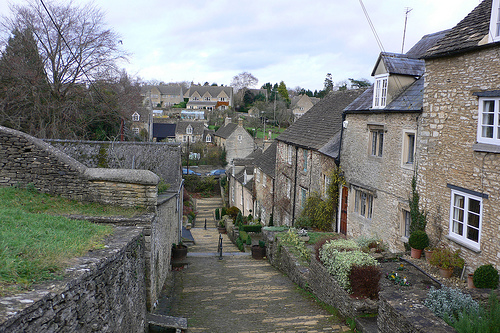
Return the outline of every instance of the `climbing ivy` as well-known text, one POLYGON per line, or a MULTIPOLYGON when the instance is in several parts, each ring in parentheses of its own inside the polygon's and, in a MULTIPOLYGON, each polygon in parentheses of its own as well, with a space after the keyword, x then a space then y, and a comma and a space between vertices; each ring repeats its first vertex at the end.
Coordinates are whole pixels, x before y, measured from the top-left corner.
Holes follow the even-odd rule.
POLYGON ((410 215, 411 219, 410 224, 410 234, 417 230, 425 231, 426 226, 427 222, 427 213, 420 210, 419 205, 419 195, 417 189, 416 190, 417 179, 416 175, 414 175, 411 182, 411 187, 412 191, 409 199, 410 215))

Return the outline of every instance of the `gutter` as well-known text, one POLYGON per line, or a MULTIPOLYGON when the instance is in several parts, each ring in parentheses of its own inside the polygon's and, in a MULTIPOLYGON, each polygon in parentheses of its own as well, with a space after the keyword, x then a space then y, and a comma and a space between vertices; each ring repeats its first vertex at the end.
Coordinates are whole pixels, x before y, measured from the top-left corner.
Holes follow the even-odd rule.
POLYGON ((293 197, 292 216, 292 227, 295 223, 295 215, 296 199, 297 190, 296 192, 297 179, 297 175, 298 159, 298 146, 295 146, 295 152, 296 156, 295 161, 294 182, 294 193, 293 197))

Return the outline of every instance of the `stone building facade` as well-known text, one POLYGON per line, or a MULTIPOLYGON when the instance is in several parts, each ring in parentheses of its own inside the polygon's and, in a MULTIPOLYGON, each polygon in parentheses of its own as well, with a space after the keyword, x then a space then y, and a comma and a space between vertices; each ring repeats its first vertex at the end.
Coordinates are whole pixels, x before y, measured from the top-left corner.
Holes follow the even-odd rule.
POLYGON ((253 138, 243 126, 243 120, 239 119, 237 125, 236 123, 232 123, 230 118, 225 118, 225 124, 215 132, 214 136, 216 145, 220 147, 226 151, 226 161, 231 164, 233 160, 245 158, 255 150, 256 146, 253 138))
POLYGON ((273 213, 273 225, 274 223, 274 218, 275 182, 276 149, 278 143, 274 140, 272 144, 263 151, 262 155, 257 158, 255 162, 254 175, 254 184, 255 202, 254 213, 255 217, 260 218, 262 223, 265 225, 269 225, 271 216, 273 213))
POLYGON ((499 236, 500 214, 500 146, 499 134, 500 100, 500 43, 488 41, 494 34, 489 28, 490 18, 498 20, 499 1, 485 0, 452 30, 442 42, 426 54, 426 85, 424 95, 424 111, 422 115, 418 154, 419 162, 419 190, 422 208, 428 212, 428 231, 434 241, 440 241, 460 251, 470 272, 481 265, 490 263, 500 269, 500 245, 499 236))

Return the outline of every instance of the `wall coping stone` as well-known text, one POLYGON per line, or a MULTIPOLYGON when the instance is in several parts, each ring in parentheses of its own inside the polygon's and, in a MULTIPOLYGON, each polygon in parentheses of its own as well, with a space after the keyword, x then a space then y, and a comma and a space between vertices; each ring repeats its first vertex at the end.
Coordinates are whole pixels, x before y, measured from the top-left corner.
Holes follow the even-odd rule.
POLYGON ((156 174, 148 170, 132 169, 117 169, 95 168, 87 168, 84 172, 84 176, 91 181, 107 181, 123 183, 131 183, 135 184, 156 186, 159 183, 160 179, 156 174))

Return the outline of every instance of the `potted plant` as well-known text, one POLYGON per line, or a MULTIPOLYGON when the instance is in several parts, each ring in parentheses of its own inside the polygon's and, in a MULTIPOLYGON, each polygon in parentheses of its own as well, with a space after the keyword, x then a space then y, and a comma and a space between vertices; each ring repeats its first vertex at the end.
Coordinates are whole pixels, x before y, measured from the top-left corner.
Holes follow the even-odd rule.
POLYGON ((430 261, 431 265, 438 267, 440 271, 441 276, 447 278, 451 277, 454 267, 462 268, 464 264, 464 260, 460 256, 460 250, 453 251, 447 247, 443 246, 435 249, 433 253, 432 257, 430 261))
POLYGON ((225 222, 224 220, 220 220, 218 223, 218 232, 222 234, 226 234, 227 232, 226 225, 225 227, 225 222))
POLYGON ((184 260, 187 256, 188 249, 186 245, 185 245, 181 242, 180 242, 177 244, 173 243, 172 246, 172 253, 171 257, 173 261, 175 261, 184 260))
POLYGON ((424 249, 425 257, 428 264, 430 264, 430 261, 432 257, 432 255, 434 251, 434 247, 429 247, 429 246, 425 248, 424 249))
POLYGON ((266 256, 266 249, 265 242, 261 240, 259 240, 259 244, 257 245, 253 245, 251 248, 252 258, 257 259, 264 259, 262 258, 266 256))
POLYGON ((408 241, 409 245, 411 248, 411 257, 416 259, 420 259, 422 251, 425 248, 429 245, 429 240, 428 236, 425 231, 421 230, 415 230, 410 236, 408 241))

